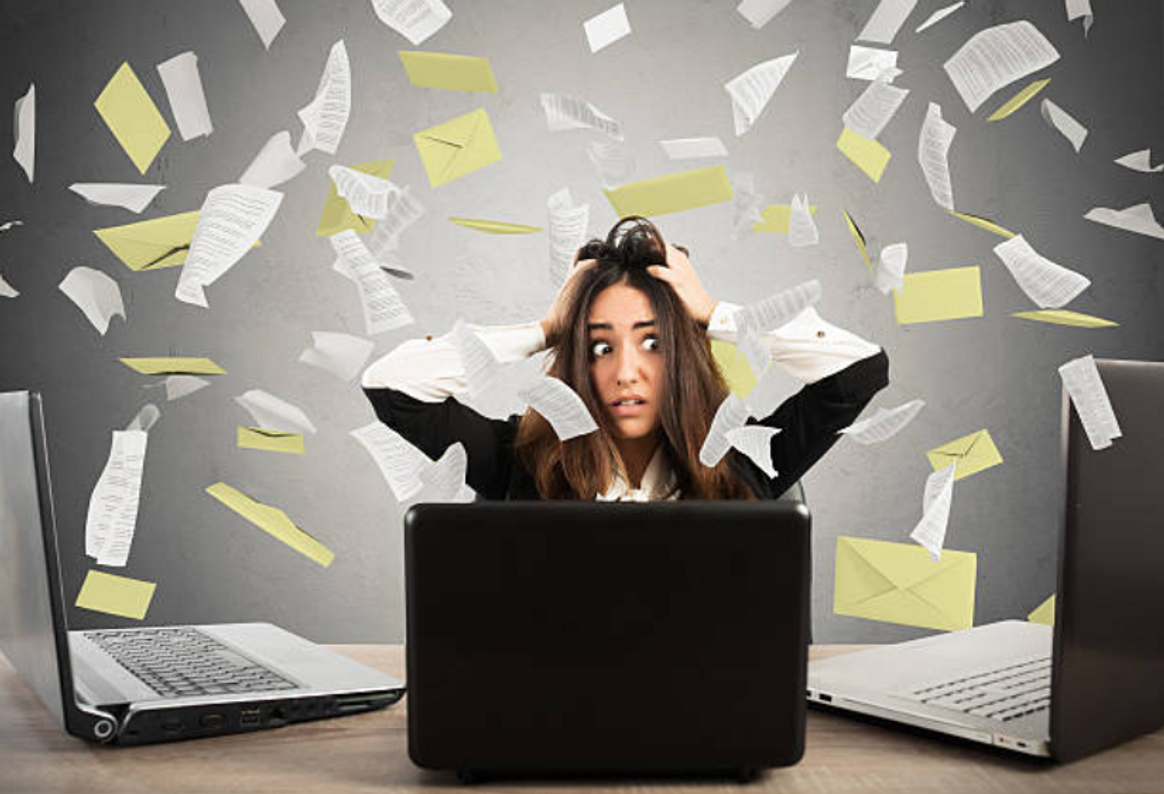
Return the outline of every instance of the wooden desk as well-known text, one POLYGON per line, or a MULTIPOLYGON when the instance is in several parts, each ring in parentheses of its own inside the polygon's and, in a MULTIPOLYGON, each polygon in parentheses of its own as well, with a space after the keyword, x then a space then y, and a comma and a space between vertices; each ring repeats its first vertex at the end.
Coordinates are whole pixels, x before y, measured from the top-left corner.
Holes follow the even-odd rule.
MULTIPOLYGON (((451 773, 431 773, 412 766, 406 751, 406 701, 379 712, 295 725, 251 734, 129 748, 97 746, 66 735, 4 657, 0 655, 0 793, 37 792, 275 792, 396 792, 427 789, 456 791, 531 791, 734 790, 761 792, 993 792, 1164 793, 1164 730, 1069 766, 1004 755, 985 747, 900 730, 815 711, 809 711, 806 755, 798 766, 768 771, 758 780, 744 787, 727 780, 497 781, 465 789, 451 773)), ((404 678, 403 646, 373 646, 336 646, 336 650, 396 677, 404 678)), ((858 646, 813 647, 814 658, 852 650, 858 646)))

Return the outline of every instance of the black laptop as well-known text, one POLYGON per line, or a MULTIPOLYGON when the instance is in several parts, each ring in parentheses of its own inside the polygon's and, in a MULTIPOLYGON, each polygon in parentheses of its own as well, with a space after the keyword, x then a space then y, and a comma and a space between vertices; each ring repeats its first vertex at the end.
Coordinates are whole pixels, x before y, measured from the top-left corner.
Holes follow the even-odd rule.
POLYGON ((760 769, 797 763, 804 750, 806 661, 809 620, 810 515, 804 504, 787 501, 647 502, 643 503, 511 502, 415 505, 405 517, 409 755, 423 768, 456 771, 463 780, 508 775, 726 773, 751 779, 760 769))

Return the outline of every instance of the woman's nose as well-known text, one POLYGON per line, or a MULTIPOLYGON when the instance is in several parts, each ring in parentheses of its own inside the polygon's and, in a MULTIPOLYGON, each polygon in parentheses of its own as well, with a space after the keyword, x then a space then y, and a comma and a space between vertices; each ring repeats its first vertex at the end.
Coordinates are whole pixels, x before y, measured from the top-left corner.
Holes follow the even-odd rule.
POLYGON ((633 346, 626 346, 619 355, 617 375, 618 384, 634 383, 640 381, 641 367, 641 359, 638 350, 633 346))

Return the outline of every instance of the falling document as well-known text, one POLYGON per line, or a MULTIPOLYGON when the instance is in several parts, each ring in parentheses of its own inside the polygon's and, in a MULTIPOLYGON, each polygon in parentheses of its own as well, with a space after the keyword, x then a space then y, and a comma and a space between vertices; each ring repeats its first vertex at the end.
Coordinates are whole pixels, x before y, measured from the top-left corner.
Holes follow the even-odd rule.
POLYGON ((1065 389, 1069 395, 1093 449, 1100 450, 1112 446, 1113 440, 1123 435, 1092 355, 1088 355, 1069 361, 1058 368, 1065 389))
POLYGON ((1127 231, 1153 237, 1164 240, 1164 229, 1156 219, 1150 203, 1143 203, 1120 210, 1102 207, 1093 208, 1084 215, 1085 219, 1127 231))
POLYGON ((741 0, 735 10, 748 21, 754 29, 760 29, 789 5, 792 0, 741 0))
POLYGON ((1041 105, 1041 113, 1044 120, 1051 126, 1063 135, 1071 144, 1077 153, 1080 151, 1088 135, 1088 129, 1080 123, 1073 117, 1049 99, 1043 98, 1041 105))
POLYGON ((334 155, 344 134, 351 110, 351 68, 343 39, 334 44, 330 51, 328 59, 314 98, 298 112, 304 128, 296 153, 301 156, 307 152, 316 149, 334 155))
POLYGON ((894 436, 909 424, 925 405, 924 400, 916 399, 892 409, 878 408, 873 416, 856 422, 838 432, 859 443, 869 445, 883 442, 894 436))
POLYGON ((70 190, 81 196, 92 205, 117 206, 140 214, 166 186, 160 185, 109 183, 74 183, 69 186, 70 190))
POLYGON ((790 54, 757 64, 726 83, 724 87, 731 98, 735 131, 736 136, 742 135, 752 128, 782 82, 798 56, 799 50, 790 54))
POLYGON ((1164 172, 1164 162, 1153 166, 1151 164, 1151 149, 1143 149, 1123 156, 1114 160, 1115 163, 1135 171, 1146 173, 1157 173, 1164 172))
POLYGON ((904 23, 917 4, 917 0, 881 0, 877 7, 858 36, 857 40, 890 45, 904 23))
POLYGON ((295 152, 290 142, 290 132, 282 131, 273 135, 266 143, 238 179, 239 183, 270 189, 296 176, 305 169, 306 165, 295 152))
POLYGON ((908 245, 904 243, 896 243, 887 246, 881 250, 878 263, 873 274, 873 284, 883 295, 888 295, 891 290, 896 289, 900 290, 904 283, 904 276, 908 259, 908 245))
POLYGON ((1021 20, 984 29, 973 36, 945 62, 944 68, 971 113, 975 112, 988 98, 1001 88, 1055 62, 1059 57, 1059 53, 1040 31, 1029 21, 1021 20))
POLYGON ((386 25, 408 39, 413 46, 419 45, 447 24, 454 14, 441 0, 371 0, 373 8, 378 18, 386 25))
POLYGON ((940 560, 949 521, 955 477, 956 463, 952 463, 941 470, 931 473, 927 478, 923 499, 923 516, 910 534, 912 539, 927 550, 935 562, 940 560))
POLYGON ((86 521, 85 538, 86 555, 97 559, 98 564, 123 568, 127 563, 135 531, 148 436, 147 431, 139 430, 113 431, 110 450, 105 467, 91 493, 86 521))
POLYGON ((730 445, 748 458, 754 463, 772 480, 779 476, 773 465, 771 443, 773 437, 782 431, 778 428, 774 428, 757 425, 748 425, 732 428, 726 431, 725 436, 730 445))
POLYGON ((949 149, 956 134, 956 128, 942 118, 940 105, 930 102, 919 138, 918 149, 918 159, 924 176, 933 198, 938 205, 952 212, 954 211, 954 204, 948 160, 949 149))
POLYGON ((870 84, 845 112, 842 117, 845 127, 867 139, 875 139, 892 119, 910 92, 906 89, 896 87, 883 80, 875 80, 870 84))
POLYGON ((797 316, 808 307, 818 303, 822 295, 821 281, 814 279, 787 290, 782 291, 759 301, 748 305, 736 312, 735 319, 740 347, 746 356, 753 371, 758 375, 766 370, 771 359, 771 352, 761 337, 764 332, 778 328, 797 316))
POLYGON ((496 383, 501 371, 499 362, 492 351, 470 327, 459 318, 447 338, 456 349, 465 372, 471 396, 477 396, 489 390, 496 383))
POLYGON ((163 83, 179 133, 184 141, 211 134, 213 130, 198 66, 198 57, 191 51, 187 51, 159 64, 157 68, 163 83))
POLYGON ((334 332, 312 331, 313 344, 300 354, 299 361, 319 368, 331 373, 346 382, 351 382, 359 375, 373 350, 374 345, 372 341, 344 333, 334 332))
POLYGON ((355 232, 349 229, 328 238, 334 249, 354 275, 364 313, 366 333, 373 336, 412 324, 414 320, 403 300, 392 285, 390 279, 355 232))
POLYGON ((729 393, 717 410, 700 450, 699 459, 704 466, 715 467, 732 446, 727 434, 730 430, 745 427, 749 414, 746 404, 734 393, 729 393))
POLYGON ((404 502, 419 493, 423 486, 418 473, 431 463, 430 458, 378 420, 348 433, 370 454, 398 502, 404 502))
POLYGON ((594 129, 615 140, 621 141, 624 137, 621 124, 603 113, 587 101, 573 96, 550 93, 542 93, 540 99, 549 131, 554 132, 582 129, 594 129))
POLYGON ((468 463, 466 449, 458 442, 449 446, 439 460, 423 467, 419 473, 419 478, 426 492, 425 502, 444 502, 465 503, 474 501, 477 495, 465 482, 468 463))
POLYGON ((387 215, 390 200, 394 199, 399 190, 391 181, 360 171, 340 165, 331 165, 327 172, 335 185, 339 195, 347 201, 352 211, 358 215, 374 219, 382 219, 387 215))
POLYGON ((996 246, 993 250, 1006 266, 1022 290, 1041 308, 1062 308, 1086 289, 1091 283, 1089 279, 1038 254, 1020 234, 996 246))
POLYGON ((59 289, 72 300, 101 335, 105 334, 113 316, 117 315, 126 320, 124 304, 118 283, 104 272, 84 266, 79 266, 72 269, 60 284, 59 289))
POLYGON ((533 384, 518 391, 518 396, 550 423, 561 442, 596 431, 598 427, 581 398, 573 389, 559 379, 551 377, 542 377, 533 384))
POLYGON ((252 25, 262 41, 265 49, 269 50, 271 44, 284 25, 286 20, 277 4, 277 0, 239 0, 252 25))
POLYGON ((568 188, 563 188, 549 197, 547 204, 549 245, 550 243, 550 279, 556 289, 564 283, 574 263, 574 255, 587 240, 590 208, 588 203, 575 206, 568 188))
POLYGON ((262 390, 252 389, 235 398, 235 401, 249 413, 257 426, 265 429, 293 433, 317 433, 315 426, 302 410, 291 404, 262 390))

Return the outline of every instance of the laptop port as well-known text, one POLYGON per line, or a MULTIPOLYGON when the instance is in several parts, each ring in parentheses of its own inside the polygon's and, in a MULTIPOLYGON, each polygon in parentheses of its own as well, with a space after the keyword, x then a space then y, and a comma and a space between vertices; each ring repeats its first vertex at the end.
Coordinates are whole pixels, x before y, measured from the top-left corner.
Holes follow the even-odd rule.
POLYGON ((180 732, 183 726, 182 721, 178 719, 170 719, 161 723, 161 728, 164 733, 172 735, 180 732))
POLYGON ((261 722, 261 709, 257 708, 242 709, 240 715, 240 722, 242 727, 260 726, 261 722))
POLYGON ((212 730, 216 730, 222 727, 224 723, 224 716, 220 713, 206 713, 201 716, 200 721, 200 725, 204 728, 212 730))
POLYGON ((277 706, 270 709, 267 722, 268 726, 276 727, 284 725, 288 722, 287 713, 285 709, 281 706, 277 706))
POLYGON ((821 702, 830 703, 832 702, 832 696, 824 693, 820 693, 819 698, 821 702))

